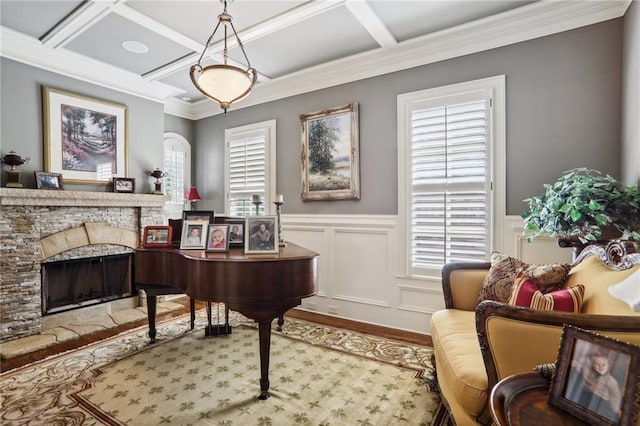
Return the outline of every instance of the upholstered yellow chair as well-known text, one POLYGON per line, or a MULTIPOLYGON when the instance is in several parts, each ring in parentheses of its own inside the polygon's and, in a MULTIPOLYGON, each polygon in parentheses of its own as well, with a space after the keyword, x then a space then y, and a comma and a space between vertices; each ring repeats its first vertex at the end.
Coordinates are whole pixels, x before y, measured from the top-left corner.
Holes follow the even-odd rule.
POLYGON ((640 345, 640 312, 635 312, 630 305, 612 296, 609 288, 640 273, 640 254, 627 254, 624 245, 614 242, 605 247, 589 246, 572 265, 564 286, 572 287, 582 283, 585 287, 584 301, 579 313, 536 310, 493 301, 484 301, 477 305, 478 295, 491 265, 490 263, 457 263, 445 265, 442 272, 445 309, 433 314, 431 325, 437 381, 443 403, 451 418, 458 425, 491 424, 488 408, 488 397, 493 386, 501 379, 516 373, 529 372, 537 365, 556 362, 563 325, 568 324, 640 345))

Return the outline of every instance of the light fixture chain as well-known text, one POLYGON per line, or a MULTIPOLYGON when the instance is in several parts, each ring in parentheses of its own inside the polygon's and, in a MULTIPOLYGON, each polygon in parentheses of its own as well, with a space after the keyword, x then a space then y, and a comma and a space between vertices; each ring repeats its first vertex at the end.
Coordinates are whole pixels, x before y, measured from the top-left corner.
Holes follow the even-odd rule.
MULTIPOLYGON (((236 38, 238 44, 245 58, 248 67, 251 67, 250 62, 248 58, 244 49, 243 43, 241 41, 238 35, 232 22, 230 20, 229 23, 230 24, 236 38)), ((226 37, 225 39, 225 44, 226 42, 226 37)))

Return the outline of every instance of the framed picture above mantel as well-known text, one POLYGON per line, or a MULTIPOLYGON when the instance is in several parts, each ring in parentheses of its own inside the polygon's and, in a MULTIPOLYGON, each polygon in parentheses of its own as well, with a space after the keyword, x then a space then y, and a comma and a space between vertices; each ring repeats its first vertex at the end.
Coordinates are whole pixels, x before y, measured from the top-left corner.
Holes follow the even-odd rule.
POLYGON ((44 167, 46 172, 60 173, 66 183, 77 184, 110 185, 114 176, 126 177, 128 173, 128 140, 128 109, 125 105, 43 86, 44 154, 44 167))

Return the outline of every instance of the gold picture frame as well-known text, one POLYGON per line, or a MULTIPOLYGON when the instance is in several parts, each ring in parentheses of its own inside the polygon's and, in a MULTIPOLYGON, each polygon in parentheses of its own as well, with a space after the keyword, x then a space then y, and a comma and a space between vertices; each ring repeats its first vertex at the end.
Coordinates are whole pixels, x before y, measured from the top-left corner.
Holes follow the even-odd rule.
POLYGON ((300 115, 302 130, 302 190, 301 197, 303 201, 326 200, 344 200, 360 198, 359 166, 359 134, 358 103, 352 103, 347 105, 300 115))
POLYGON ((44 167, 46 172, 61 173, 65 182, 73 184, 110 185, 114 176, 128 177, 128 109, 126 105, 115 103, 49 87, 43 85, 44 153, 44 167))

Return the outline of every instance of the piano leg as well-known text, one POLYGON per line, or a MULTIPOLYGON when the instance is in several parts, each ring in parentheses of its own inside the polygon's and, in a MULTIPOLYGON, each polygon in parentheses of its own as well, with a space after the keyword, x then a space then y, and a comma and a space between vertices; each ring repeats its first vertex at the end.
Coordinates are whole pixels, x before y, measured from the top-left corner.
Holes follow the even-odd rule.
POLYGON ((264 321, 265 320, 259 322, 259 340, 261 372, 260 384, 261 392, 257 399, 264 400, 269 398, 268 390, 270 385, 269 380, 269 362, 270 352, 271 326, 272 320, 264 321))
POLYGON ((277 326, 277 331, 281 332, 283 330, 284 320, 284 315, 282 315, 278 317, 277 326))
POLYGON ((190 329, 193 330, 195 326, 195 316, 196 318, 195 309, 195 299, 191 298, 190 299, 190 329))
POLYGON ((229 323, 229 308, 225 305, 225 323, 220 325, 219 320, 220 320, 219 307, 219 303, 217 306, 218 308, 217 321, 216 325, 213 325, 212 320, 212 302, 207 300, 206 304, 207 316, 208 321, 205 330, 205 336, 216 336, 227 335, 232 333, 232 329, 229 323))
POLYGON ((148 291, 146 296, 147 302, 148 320, 149 330, 148 335, 152 344, 156 342, 156 317, 157 303, 157 299, 156 295, 150 295, 148 291))

